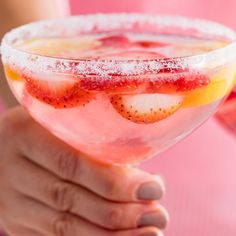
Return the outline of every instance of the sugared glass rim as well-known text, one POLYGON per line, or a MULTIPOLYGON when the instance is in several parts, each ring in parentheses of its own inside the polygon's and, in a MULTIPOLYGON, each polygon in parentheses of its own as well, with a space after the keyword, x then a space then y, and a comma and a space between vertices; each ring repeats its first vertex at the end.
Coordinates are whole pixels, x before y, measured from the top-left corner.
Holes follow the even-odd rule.
POLYGON ((47 20, 35 22, 14 29, 5 35, 2 40, 1 49, 2 58, 3 62, 27 71, 50 71, 58 73, 74 73, 83 75, 92 74, 107 76, 111 74, 124 75, 137 75, 149 73, 157 73, 166 68, 175 71, 177 67, 183 69, 188 68, 198 69, 203 67, 208 64, 213 67, 221 66, 231 61, 236 59, 236 33, 231 29, 218 23, 210 21, 198 19, 194 19, 178 16, 141 14, 133 13, 114 13, 112 14, 101 14, 74 16, 61 19, 47 20), (27 39, 45 37, 59 37, 61 32, 65 35, 69 35, 73 32, 83 33, 100 32, 114 32, 119 28, 129 31, 135 24, 141 24, 138 26, 151 25, 157 25, 159 29, 171 34, 173 30, 178 28, 189 32, 189 36, 193 36, 198 37, 202 35, 207 38, 227 40, 229 43, 225 47, 202 54, 191 56, 169 58, 157 59, 127 59, 123 60, 117 59, 74 59, 45 56, 27 52, 14 47, 14 43, 23 41, 27 39))

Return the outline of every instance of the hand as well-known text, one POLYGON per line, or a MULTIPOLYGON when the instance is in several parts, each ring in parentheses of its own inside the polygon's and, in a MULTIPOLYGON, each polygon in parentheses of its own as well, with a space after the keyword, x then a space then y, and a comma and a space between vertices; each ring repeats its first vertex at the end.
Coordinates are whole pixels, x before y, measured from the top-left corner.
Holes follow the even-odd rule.
POLYGON ((167 220, 167 212, 155 200, 159 200, 163 194, 164 189, 161 179, 144 172, 135 168, 103 165, 90 160, 56 138, 34 121, 20 106, 8 112, 0 121, 0 187, 1 191, 0 198, 0 223, 9 235, 40 236, 89 236, 93 235, 100 236, 107 236, 114 235, 121 236, 162 235, 160 230, 166 226, 167 220))

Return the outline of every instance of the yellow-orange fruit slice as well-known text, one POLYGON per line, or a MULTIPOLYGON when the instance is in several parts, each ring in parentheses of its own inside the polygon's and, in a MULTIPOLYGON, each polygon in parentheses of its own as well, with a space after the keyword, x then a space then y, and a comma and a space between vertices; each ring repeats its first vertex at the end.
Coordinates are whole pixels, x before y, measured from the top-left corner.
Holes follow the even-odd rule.
POLYGON ((192 91, 186 93, 186 97, 183 103, 183 107, 196 107, 206 105, 221 99, 229 93, 233 87, 235 83, 235 71, 236 73, 235 66, 231 65, 222 69, 216 73, 212 75, 210 79, 211 81, 208 85, 202 88, 199 88, 192 91))

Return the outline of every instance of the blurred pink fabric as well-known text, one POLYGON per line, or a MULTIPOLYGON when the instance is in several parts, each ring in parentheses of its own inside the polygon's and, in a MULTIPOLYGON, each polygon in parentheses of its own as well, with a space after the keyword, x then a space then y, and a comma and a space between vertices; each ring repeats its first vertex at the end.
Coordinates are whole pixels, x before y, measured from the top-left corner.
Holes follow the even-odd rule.
MULTIPOLYGON (((168 208, 171 216, 171 220, 170 225, 166 232, 167 236, 236 236, 236 139, 231 136, 212 118, 194 133, 186 139, 158 157, 143 164, 143 168, 154 173, 160 173, 165 177, 167 188, 167 193, 163 204, 168 208)), ((214 20, 236 28, 236 17, 235 13, 236 5, 236 0, 230 0, 226 1, 220 0, 216 1, 210 0, 147 0, 89 0, 85 1, 75 0, 71 0, 72 14, 104 12, 140 12, 168 14, 175 14, 214 20)))

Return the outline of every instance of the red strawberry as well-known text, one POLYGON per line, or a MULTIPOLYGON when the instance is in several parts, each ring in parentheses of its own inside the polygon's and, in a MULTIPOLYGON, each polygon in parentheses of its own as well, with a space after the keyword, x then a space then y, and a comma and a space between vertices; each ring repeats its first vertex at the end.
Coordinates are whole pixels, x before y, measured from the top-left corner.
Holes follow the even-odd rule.
POLYGON ((109 36, 98 39, 101 43, 102 41, 102 46, 106 46, 110 47, 111 46, 115 47, 119 46, 120 47, 129 46, 131 47, 136 46, 140 47, 145 48, 162 47, 170 45, 168 44, 163 42, 153 41, 146 41, 142 40, 133 42, 131 42, 127 36, 123 35, 113 35, 109 36))
MULTIPOLYGON (((122 76, 118 74, 109 75, 110 78, 104 78, 100 76, 92 75, 82 78, 81 77, 80 84, 81 88, 87 90, 102 91, 106 92, 110 94, 116 93, 121 94, 125 94, 130 93, 128 94, 144 93, 147 87, 149 79, 148 78, 154 75, 128 76, 122 76)), ((163 55, 155 52, 149 52, 137 50, 133 50, 131 51, 123 51, 119 53, 110 54, 102 57, 104 59, 119 59, 123 60, 132 59, 130 60, 139 59, 154 59, 163 58, 163 55)))
POLYGON ((172 73, 174 74, 168 73, 162 73, 158 75, 155 79, 155 80, 150 81, 149 85, 147 89, 148 92, 161 93, 172 93, 188 91, 192 90, 206 86, 210 83, 210 80, 208 76, 202 73, 198 72, 187 72, 183 73, 172 73))
POLYGON ((176 112, 181 106, 183 101, 183 97, 178 95, 151 94, 139 94, 137 95, 116 95, 112 96, 110 100, 113 106, 120 115, 129 120, 136 123, 143 123, 145 124, 154 123, 164 119, 170 116, 176 112))
POLYGON ((37 79, 27 78, 26 81, 26 89, 29 94, 42 102, 46 103, 58 109, 63 108, 72 108, 78 106, 83 106, 89 102, 94 97, 90 92, 82 90, 79 85, 79 82, 70 80, 58 80, 60 81, 53 80, 49 81, 37 79))
POLYGON ((205 74, 195 73, 196 74, 187 73, 187 74, 180 76, 179 77, 174 83, 177 89, 177 91, 187 91, 192 90, 206 86, 210 83, 210 79, 205 74))
POLYGON ((128 38, 124 35, 112 35, 110 36, 109 36, 98 39, 102 44, 101 46, 104 47, 124 47, 129 46, 130 42, 128 38))
POLYGON ((198 73, 193 73, 187 72, 185 73, 173 73, 175 74, 168 73, 152 74, 136 76, 130 76, 110 75, 110 78, 102 78, 98 76, 94 76, 88 77, 81 79, 80 83, 80 87, 85 90, 92 91, 103 91, 110 94, 129 94, 152 93, 167 93, 165 94, 183 92, 192 90, 206 86, 210 83, 210 79, 204 74, 198 73))
POLYGON ((132 46, 136 46, 146 48, 160 47, 164 47, 170 45, 168 44, 163 42, 159 42, 155 41, 156 42, 152 41, 138 41, 134 42, 132 46))
POLYGON ((80 87, 85 90, 98 91, 103 91, 110 94, 119 93, 119 94, 136 93, 140 93, 145 92, 146 86, 145 88, 146 85, 142 79, 140 78, 126 76, 112 75, 110 79, 106 78, 96 77, 87 77, 80 80, 80 87))

